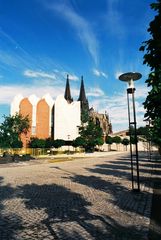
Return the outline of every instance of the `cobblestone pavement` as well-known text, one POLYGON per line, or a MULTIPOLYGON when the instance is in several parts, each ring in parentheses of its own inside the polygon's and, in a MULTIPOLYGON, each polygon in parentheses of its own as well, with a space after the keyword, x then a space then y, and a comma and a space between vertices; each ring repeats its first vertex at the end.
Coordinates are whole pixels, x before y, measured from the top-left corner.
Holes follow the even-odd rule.
POLYGON ((99 158, 78 159, 73 161, 50 163, 35 165, 28 164, 21 166, 0 166, 0 240, 30 240, 34 239, 47 240, 53 239, 56 240, 118 240, 144 240, 148 239, 148 230, 149 226, 152 197, 152 178, 154 178, 153 169, 154 163, 147 161, 147 154, 140 153, 140 171, 141 193, 133 193, 131 190, 131 182, 130 161, 127 154, 115 155, 99 158))

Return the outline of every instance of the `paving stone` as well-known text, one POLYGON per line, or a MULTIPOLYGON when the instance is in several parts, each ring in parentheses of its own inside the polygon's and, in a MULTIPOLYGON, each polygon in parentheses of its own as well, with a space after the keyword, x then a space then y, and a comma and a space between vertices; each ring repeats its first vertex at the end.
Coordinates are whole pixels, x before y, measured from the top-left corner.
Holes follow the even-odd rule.
POLYGON ((154 163, 146 161, 146 155, 142 152, 139 157, 140 161, 140 171, 141 193, 137 194, 132 193, 131 188, 131 176, 129 156, 126 154, 106 156, 99 158, 78 159, 74 161, 55 163, 47 163, 34 165, 29 162, 25 165, 21 166, 0 166, 0 240, 30 240, 28 239, 36 240, 69 240, 127 240, 148 240, 148 235, 152 198, 152 180, 155 176, 155 171, 151 171, 157 167, 154 163))

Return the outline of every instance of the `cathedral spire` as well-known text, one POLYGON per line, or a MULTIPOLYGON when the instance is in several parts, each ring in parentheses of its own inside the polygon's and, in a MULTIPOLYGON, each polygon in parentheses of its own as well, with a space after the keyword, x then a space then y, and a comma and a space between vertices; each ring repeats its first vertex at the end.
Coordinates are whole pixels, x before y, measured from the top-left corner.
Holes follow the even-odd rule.
POLYGON ((71 98, 70 88, 69 81, 69 76, 67 73, 66 85, 64 97, 67 101, 69 103, 70 103, 74 100, 71 98))
POLYGON ((86 97, 84 85, 83 76, 81 76, 81 83, 80 92, 79 96, 78 101, 85 102, 87 101, 87 98, 86 97))
POLYGON ((89 117, 89 108, 88 99, 86 97, 84 85, 83 76, 81 78, 81 83, 80 92, 79 96, 78 101, 80 101, 81 109, 81 119, 82 123, 86 123, 88 121, 89 117))

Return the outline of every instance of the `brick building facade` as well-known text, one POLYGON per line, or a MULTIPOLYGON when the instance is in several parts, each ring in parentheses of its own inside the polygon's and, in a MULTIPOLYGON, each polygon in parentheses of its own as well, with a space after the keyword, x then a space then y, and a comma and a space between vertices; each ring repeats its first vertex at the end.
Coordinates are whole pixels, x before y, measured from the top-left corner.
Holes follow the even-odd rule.
POLYGON ((78 128, 86 117, 89 116, 93 119, 93 121, 101 127, 105 136, 112 132, 112 127, 110 122, 109 124, 109 118, 107 114, 100 114, 89 108, 88 100, 86 97, 83 79, 82 77, 79 97, 77 101, 73 101, 70 90, 69 79, 68 74, 67 76, 66 87, 64 96, 58 96, 55 101, 52 98, 49 94, 47 94, 41 98, 41 99, 34 95, 29 96, 24 98, 22 95, 16 95, 11 105, 11 115, 18 113, 22 114, 24 116, 28 116, 30 121, 30 126, 29 130, 27 134, 22 134, 21 139, 25 148, 32 137, 35 137, 41 139, 53 138, 56 139, 73 140, 79 136, 78 128))

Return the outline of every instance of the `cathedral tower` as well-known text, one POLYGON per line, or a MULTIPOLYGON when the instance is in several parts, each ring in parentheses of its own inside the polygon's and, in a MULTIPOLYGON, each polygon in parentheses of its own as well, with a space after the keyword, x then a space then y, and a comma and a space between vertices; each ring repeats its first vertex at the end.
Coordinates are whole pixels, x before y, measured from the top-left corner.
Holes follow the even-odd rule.
POLYGON ((73 97, 72 99, 70 90, 69 79, 69 75, 67 75, 66 85, 64 97, 67 101, 69 103, 73 102, 73 97))
POLYGON ((81 121, 84 123, 88 121, 89 115, 89 106, 88 99, 86 97, 84 85, 83 76, 81 78, 81 83, 80 92, 79 96, 78 101, 80 101, 81 105, 81 121))

